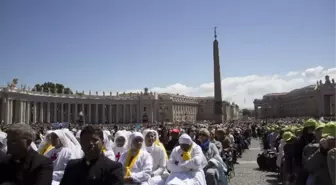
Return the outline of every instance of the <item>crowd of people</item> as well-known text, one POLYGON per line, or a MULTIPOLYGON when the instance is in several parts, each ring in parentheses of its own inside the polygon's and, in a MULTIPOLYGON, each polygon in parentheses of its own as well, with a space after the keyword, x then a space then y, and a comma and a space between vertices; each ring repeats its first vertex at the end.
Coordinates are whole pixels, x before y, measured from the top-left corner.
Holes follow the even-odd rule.
POLYGON ((68 124, 66 128, 53 128, 48 124, 36 124, 30 125, 23 123, 4 125, 0 134, 0 185, 106 185, 121 185, 125 184, 134 185, 227 185, 234 174, 234 165, 238 163, 237 159, 248 148, 252 137, 260 138, 264 149, 276 153, 277 158, 276 167, 284 184, 299 185, 335 185, 335 136, 336 122, 330 122, 324 123, 320 120, 308 119, 304 121, 297 119, 269 120, 269 122, 255 121, 241 122, 237 121, 223 124, 213 124, 204 122, 195 124, 144 124, 135 126, 128 124, 108 125, 104 124, 94 125, 68 124))
POLYGON ((278 124, 268 124, 256 130, 256 135, 263 139, 263 147, 266 151, 270 151, 277 154, 275 163, 281 180, 283 184, 294 185, 335 185, 335 159, 336 155, 335 140, 336 122, 322 120, 308 119, 304 121, 289 122, 278 124))
POLYGON ((38 124, 30 125, 23 123, 8 125, 3 125, 0 135, 0 185, 93 185, 120 185, 124 184, 159 185, 227 185, 234 164, 248 146, 250 141, 250 124, 244 123, 213 125, 209 123, 164 125, 160 124, 143 124, 140 128, 132 125, 85 125, 71 124, 66 128, 52 128, 47 124, 38 124))

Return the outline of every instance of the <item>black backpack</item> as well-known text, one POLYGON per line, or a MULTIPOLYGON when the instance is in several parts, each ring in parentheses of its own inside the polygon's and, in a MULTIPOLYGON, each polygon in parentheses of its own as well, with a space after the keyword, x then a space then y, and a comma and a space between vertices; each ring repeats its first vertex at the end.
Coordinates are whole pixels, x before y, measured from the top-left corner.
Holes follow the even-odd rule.
POLYGON ((276 164, 277 158, 277 154, 275 152, 271 151, 267 151, 266 157, 267 159, 267 170, 269 171, 273 171, 274 173, 277 169, 278 168, 276 164))
POLYGON ((262 151, 264 152, 259 153, 257 157, 257 162, 260 170, 266 170, 267 168, 267 156, 266 158, 267 154, 267 151, 262 151))
POLYGON ((266 150, 258 154, 257 161, 258 165, 260 170, 275 171, 277 170, 276 159, 277 161, 277 154, 274 152, 270 150, 266 150))

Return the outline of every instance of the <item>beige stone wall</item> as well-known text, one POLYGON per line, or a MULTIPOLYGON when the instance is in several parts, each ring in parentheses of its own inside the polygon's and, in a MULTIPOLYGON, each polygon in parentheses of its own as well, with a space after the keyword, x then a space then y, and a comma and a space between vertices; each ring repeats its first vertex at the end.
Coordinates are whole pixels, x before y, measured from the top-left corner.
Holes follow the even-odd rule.
MULTIPOLYGON (((214 115, 213 98, 201 98, 172 94, 158 94, 145 91, 144 93, 127 93, 103 95, 94 94, 82 95, 72 95, 35 92, 29 90, 17 89, 6 89, 0 89, 0 119, 9 124, 22 121, 29 123, 41 122, 45 123, 60 122, 76 122, 81 118, 87 123, 131 123, 154 122, 177 122, 182 121, 193 122, 199 120, 214 120, 214 115)), ((223 102, 223 113, 226 120, 236 117, 238 111, 237 107, 231 108, 232 105, 227 102, 223 102)))
POLYGON ((254 102, 255 106, 255 110, 258 114, 257 115, 258 118, 268 118, 291 117, 318 117, 322 116, 335 115, 335 95, 336 85, 334 82, 330 82, 329 77, 326 77, 325 83, 319 82, 315 85, 308 86, 298 89, 293 90, 287 93, 276 93, 264 95, 262 99, 256 99, 254 102), (325 96, 331 97, 326 99, 325 96))
MULTIPOLYGON (((214 101, 213 97, 204 97, 202 98, 198 98, 198 104, 199 108, 197 116, 197 119, 201 121, 202 120, 214 120, 214 101)), ((239 115, 236 113, 238 108, 240 107, 231 107, 233 106, 229 103, 225 101, 222 102, 223 116, 225 121, 230 120, 235 118, 235 115, 239 115)))

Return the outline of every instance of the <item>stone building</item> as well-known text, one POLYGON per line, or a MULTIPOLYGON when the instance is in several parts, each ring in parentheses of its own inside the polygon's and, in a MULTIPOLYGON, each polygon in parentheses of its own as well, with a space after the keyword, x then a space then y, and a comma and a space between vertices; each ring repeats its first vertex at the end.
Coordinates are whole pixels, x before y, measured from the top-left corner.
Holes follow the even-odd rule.
POLYGON ((293 90, 289 92, 279 93, 272 93, 264 95, 261 99, 254 99, 255 115, 258 118, 269 118, 292 117, 302 117, 306 116, 311 117, 319 117, 323 116, 328 117, 330 116, 335 117, 335 95, 336 85, 334 79, 330 80, 329 76, 325 76, 325 81, 323 84, 322 80, 318 81, 315 85, 311 85, 298 89, 293 90))
MULTIPOLYGON (((214 121, 214 98, 212 97, 199 97, 198 99, 197 97, 199 109, 197 115, 197 120, 209 120, 214 121)), ((222 101, 222 108, 223 116, 225 121, 239 119, 239 106, 233 103, 225 102, 227 101, 222 101)))
POLYGON ((165 93, 159 95, 158 101, 159 105, 159 109, 157 109, 157 113, 159 117, 158 121, 164 122, 177 122, 182 121, 191 122, 195 122, 197 117, 198 107, 198 103, 196 99, 195 98, 181 95, 177 95, 165 93))
POLYGON ((87 123, 139 123, 161 121, 196 121, 196 117, 198 109, 197 101, 193 97, 189 97, 180 95, 164 94, 158 94, 150 92, 145 88, 143 93, 125 93, 112 95, 112 92, 108 95, 98 95, 98 93, 85 95, 84 92, 80 95, 76 94, 71 95, 63 93, 59 94, 40 92, 19 88, 8 87, 6 88, 0 88, 0 120, 7 124, 19 122, 34 123, 38 122, 42 123, 65 122, 76 122, 80 120, 87 123))

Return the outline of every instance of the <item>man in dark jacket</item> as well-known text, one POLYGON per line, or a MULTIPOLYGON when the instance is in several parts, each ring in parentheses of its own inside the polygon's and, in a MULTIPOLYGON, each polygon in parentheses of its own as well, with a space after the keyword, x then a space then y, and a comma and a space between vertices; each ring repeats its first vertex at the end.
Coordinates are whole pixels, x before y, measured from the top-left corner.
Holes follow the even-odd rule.
POLYGON ((285 132, 283 136, 286 143, 284 146, 283 151, 284 149, 284 159, 285 157, 284 166, 284 171, 285 181, 293 182, 295 179, 293 163, 294 161, 294 144, 296 140, 295 136, 289 132, 285 132))
POLYGON ((104 138, 102 130, 91 126, 87 126, 80 132, 80 141, 83 151, 85 155, 82 159, 78 159, 69 161, 66 168, 62 179, 59 185, 124 185, 124 177, 123 168, 121 163, 115 162, 105 157, 102 151, 103 143, 104 138))
POLYGON ((6 153, 0 150, 0 159, 1 159, 6 156, 6 153))
POLYGON ((171 139, 166 146, 166 149, 169 154, 170 154, 170 153, 175 147, 179 145, 178 140, 180 133, 181 132, 177 129, 173 129, 171 132, 171 139))
POLYGON ((35 151, 30 148, 30 146, 35 137, 35 133, 33 129, 28 125, 23 123, 19 123, 11 125, 7 132, 7 151, 9 155, 1 158, 0 161, 0 184, 30 185, 51 185, 52 181, 52 177, 53 167, 52 161, 35 151))
POLYGON ((312 119, 309 119, 304 122, 304 127, 302 132, 302 136, 301 136, 295 141, 294 146, 294 165, 296 177, 296 185, 305 185, 309 174, 303 167, 302 159, 304 147, 311 143, 315 138, 315 134, 314 134, 317 123, 318 122, 312 119))

